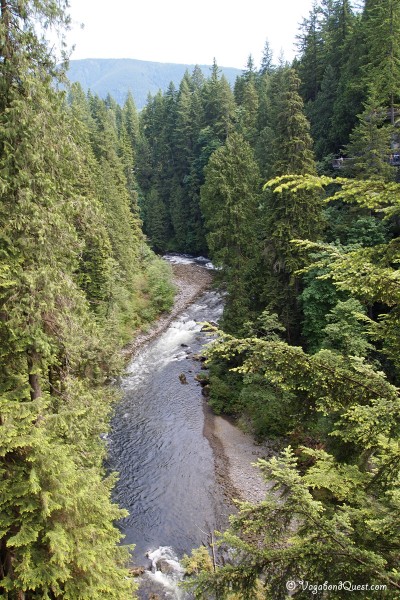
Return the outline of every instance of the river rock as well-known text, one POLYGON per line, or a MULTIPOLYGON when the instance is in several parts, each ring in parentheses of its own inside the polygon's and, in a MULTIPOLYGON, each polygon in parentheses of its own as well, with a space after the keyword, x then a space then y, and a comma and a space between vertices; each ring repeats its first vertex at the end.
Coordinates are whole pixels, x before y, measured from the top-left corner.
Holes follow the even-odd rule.
POLYGON ((175 573, 175 569, 173 565, 166 559, 161 558, 157 563, 157 570, 161 571, 163 574, 168 575, 172 575, 175 573))
POLYGON ((186 375, 183 373, 182 372, 179 376, 179 379, 182 384, 186 384, 188 383, 187 380, 186 375))
POLYGON ((143 574, 145 570, 146 569, 142 566, 134 566, 129 568, 129 572, 133 577, 137 577, 143 574))
POLYGON ((208 383, 209 385, 209 377, 204 375, 205 374, 196 374, 195 379, 195 380, 199 382, 201 386, 206 386, 208 383))

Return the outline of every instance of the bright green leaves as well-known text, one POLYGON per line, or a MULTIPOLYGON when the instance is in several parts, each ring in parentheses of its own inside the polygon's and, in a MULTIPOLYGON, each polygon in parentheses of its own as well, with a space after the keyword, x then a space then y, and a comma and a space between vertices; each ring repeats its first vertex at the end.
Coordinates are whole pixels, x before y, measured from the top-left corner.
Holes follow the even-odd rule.
MULTIPOLYGON (((337 584, 341 581, 386 585, 390 595, 400 588, 400 580, 396 571, 397 551, 396 528, 389 515, 393 515, 394 502, 381 503, 365 492, 372 483, 371 477, 355 466, 340 465, 324 451, 306 451, 307 456, 313 459, 313 463, 302 476, 298 470, 298 460, 290 447, 279 456, 266 461, 259 459, 258 464, 267 478, 274 481, 279 494, 270 493, 266 500, 256 505, 239 502, 239 513, 231 518, 231 528, 219 537, 217 544, 225 544, 231 548, 231 563, 220 567, 214 574, 203 570, 193 582, 197 598, 212 598, 214 593, 221 598, 230 598, 231 592, 237 592, 239 598, 286 598, 286 581, 337 584), (263 590, 261 596, 256 595, 260 586, 263 590)), ((329 598, 344 598, 339 589, 329 591, 329 598)), ((382 592, 368 593, 368 598, 381 598, 382 592)), ((301 582, 297 587, 301 595, 301 582)))

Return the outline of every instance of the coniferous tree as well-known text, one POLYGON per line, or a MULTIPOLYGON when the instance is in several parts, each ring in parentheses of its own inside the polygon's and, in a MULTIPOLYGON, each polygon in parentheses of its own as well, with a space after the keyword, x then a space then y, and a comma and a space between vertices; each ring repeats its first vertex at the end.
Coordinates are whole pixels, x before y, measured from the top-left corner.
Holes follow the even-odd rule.
MULTIPOLYGON (((263 296, 267 308, 277 312, 281 321, 286 328, 289 339, 298 336, 299 310, 297 303, 297 298, 299 291, 299 282, 294 273, 301 265, 291 242, 292 239, 306 237, 314 239, 319 235, 321 226, 321 205, 318 196, 312 193, 302 191, 297 195, 290 196, 284 192, 276 195, 267 190, 264 197, 263 216, 263 249, 261 268, 265 278, 263 296)), ((274 75, 274 85, 272 89, 272 121, 270 145, 270 164, 268 175, 287 175, 295 173, 316 173, 308 122, 304 114, 302 101, 299 95, 299 80, 293 69, 279 69, 274 75)))
POLYGON ((378 177, 389 180, 394 178, 394 170, 389 161, 391 150, 392 133, 393 129, 387 125, 387 109, 377 103, 376 93, 372 91, 369 99, 364 105, 364 111, 359 117, 359 123, 354 129, 350 136, 350 141, 346 148, 346 152, 350 159, 350 163, 347 170, 352 176, 356 176, 364 179, 378 177))
POLYGON ((390 119, 393 126, 395 122, 395 106, 400 100, 399 92, 400 82, 400 51, 398 42, 400 34, 400 6, 396 0, 371 0, 365 4, 364 15, 364 28, 368 50, 367 58, 368 62, 365 66, 365 78, 368 83, 373 83, 379 91, 379 97, 380 103, 390 107, 390 119))
POLYGON ((261 61, 259 72, 260 75, 266 75, 266 74, 270 75, 274 71, 273 56, 273 52, 269 43, 268 38, 265 42, 262 56, 261 61))
POLYGON ((226 144, 214 152, 205 170, 206 178, 201 190, 201 206, 205 219, 208 246, 214 263, 223 269, 222 274, 228 294, 227 305, 223 320, 232 331, 240 329, 250 310, 252 304, 251 273, 258 250, 256 233, 257 213, 259 194, 260 175, 250 147, 240 134, 232 133, 228 138, 226 144))
MULTIPOLYGON (((103 480, 102 460, 105 452, 98 434, 106 429, 111 397, 101 386, 116 367, 111 351, 89 308, 85 293, 79 288, 82 282, 81 251, 90 244, 90 236, 85 235, 91 213, 95 215, 90 225, 100 222, 98 202, 91 203, 91 190, 83 185, 88 172, 81 148, 72 133, 76 124, 66 109, 64 98, 54 88, 55 62, 44 41, 37 38, 37 18, 44 25, 65 23, 64 3, 46 2, 1 2, 1 87, 0 166, 2 177, 0 204, 1 224, 0 355, 0 418, 2 433, 0 444, 1 498, 0 593, 3 598, 130 598, 133 591, 125 567, 127 551, 117 545, 121 536, 112 524, 122 513, 110 500, 111 479, 103 480)), ((107 242, 105 229, 92 233, 91 239, 107 242)), ((95 293, 85 290, 93 302, 95 293)))
MULTIPOLYGON (((380 340, 382 353, 394 358, 400 348, 392 335, 400 317, 397 308, 399 297, 395 264, 398 259, 398 243, 394 240, 373 248, 354 248, 346 253, 330 245, 304 242, 300 246, 309 251, 322 253, 310 268, 326 268, 339 290, 349 292, 354 298, 336 304, 324 329, 324 348, 312 356, 279 340, 257 338, 237 339, 221 331, 210 348, 209 357, 236 360, 235 371, 256 382, 260 375, 282 392, 299 395, 312 413, 321 415, 318 445, 298 449, 288 448, 278 457, 258 463, 267 478, 275 482, 275 489, 260 504, 239 503, 239 515, 231 520, 231 527, 218 541, 234 549, 231 562, 210 571, 203 570, 194 582, 195 595, 199 598, 226 597, 233 593, 244 599, 260 593, 267 599, 286 595, 288 579, 298 594, 309 593, 303 581, 326 582, 314 588, 316 597, 344 598, 349 591, 336 583, 348 577, 364 598, 397 597, 400 587, 400 581, 396 567, 399 551, 397 520, 399 463, 398 448, 400 406, 398 388, 389 382, 384 372, 365 357, 370 347, 367 336, 380 340), (373 301, 392 307, 389 314, 380 317, 378 323, 366 318, 361 305, 373 301)), ((278 178, 274 185, 284 186, 287 192, 336 185, 331 201, 343 200, 373 210, 383 209, 389 214, 398 214, 398 184, 384 183, 380 180, 358 181, 343 179, 305 177, 278 178)))
POLYGON ((316 99, 322 79, 324 69, 322 56, 323 52, 323 41, 321 31, 321 12, 316 0, 314 2, 308 18, 303 20, 300 32, 297 37, 299 50, 301 54, 301 61, 298 67, 299 75, 301 79, 301 92, 305 102, 312 101, 316 99))
POLYGON ((216 140, 220 142, 224 142, 227 136, 232 129, 232 121, 235 109, 234 98, 228 82, 224 76, 220 77, 220 70, 215 60, 214 61, 209 79, 205 83, 202 91, 205 122, 211 129, 216 140))

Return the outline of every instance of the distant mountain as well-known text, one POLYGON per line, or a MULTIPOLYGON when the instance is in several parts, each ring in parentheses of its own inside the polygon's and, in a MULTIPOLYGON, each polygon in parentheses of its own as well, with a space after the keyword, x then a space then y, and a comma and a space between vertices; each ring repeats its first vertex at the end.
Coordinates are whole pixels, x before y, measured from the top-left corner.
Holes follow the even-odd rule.
MULTIPOLYGON (((191 73, 195 65, 152 62, 133 59, 85 59, 70 61, 68 76, 71 82, 79 82, 85 91, 89 89, 104 99, 110 93, 119 104, 123 104, 130 89, 138 109, 142 109, 146 102, 149 91, 153 95, 157 93, 160 88, 164 92, 172 80, 177 88, 187 68, 191 73)), ((221 67, 221 70, 232 86, 237 76, 241 74, 241 70, 234 68, 221 67)), ((200 65, 205 77, 209 76, 211 67, 206 65, 200 65)))

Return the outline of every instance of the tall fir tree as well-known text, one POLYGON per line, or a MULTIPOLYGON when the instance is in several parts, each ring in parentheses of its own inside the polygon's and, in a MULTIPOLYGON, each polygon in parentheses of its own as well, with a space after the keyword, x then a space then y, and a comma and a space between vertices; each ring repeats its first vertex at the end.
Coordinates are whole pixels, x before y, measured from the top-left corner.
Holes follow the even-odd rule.
POLYGON ((368 62, 364 67, 365 71, 365 79, 367 84, 374 84, 379 92, 380 103, 389 107, 391 124, 395 124, 395 109, 400 100, 399 90, 400 84, 400 51, 398 42, 400 34, 400 6, 396 0, 370 0, 365 6, 363 17, 364 29, 368 50, 367 58, 368 62))
POLYGON ((201 190, 201 204, 207 231, 207 240, 212 259, 216 265, 222 268, 222 275, 228 294, 227 303, 224 315, 224 321, 230 330, 239 331, 250 312, 252 304, 251 274, 258 251, 256 227, 260 180, 259 172, 249 145, 239 133, 232 133, 228 138, 225 145, 214 152, 205 170, 206 178, 201 190))
MULTIPOLYGON (((288 339, 294 340, 298 337, 300 315, 297 300, 300 282, 294 274, 300 265, 295 249, 291 243, 292 239, 306 237, 313 240, 319 235, 321 228, 321 202, 317 194, 302 191, 295 195, 289 195, 284 192, 275 195, 267 189, 263 203, 263 253, 260 267, 264 276, 264 288, 262 295, 267 308, 277 313, 287 330, 288 339)), ((271 117, 272 121, 270 146, 271 158, 268 176, 315 173, 315 165, 309 124, 304 114, 304 106, 299 93, 299 79, 294 69, 284 68, 276 71, 271 92, 271 117)))
POLYGON ((2 483, 0 529, 0 593, 4 599, 65 598, 132 598, 132 585, 126 569, 127 551, 117 545, 121 536, 112 523, 123 514, 110 501, 112 478, 104 479, 102 463, 105 450, 98 434, 106 429, 111 396, 101 387, 116 367, 113 356, 81 289, 80 254, 90 238, 84 239, 82 222, 99 209, 96 200, 91 206, 91 190, 82 185, 87 173, 82 150, 72 132, 75 124, 67 111, 63 96, 55 90, 56 64, 44 40, 37 39, 38 19, 43 26, 62 25, 66 22, 63 2, 5 2, 1 3, 0 26, 1 31, 0 148, 1 191, 0 326, 1 351, 0 396, 0 468, 2 483))

